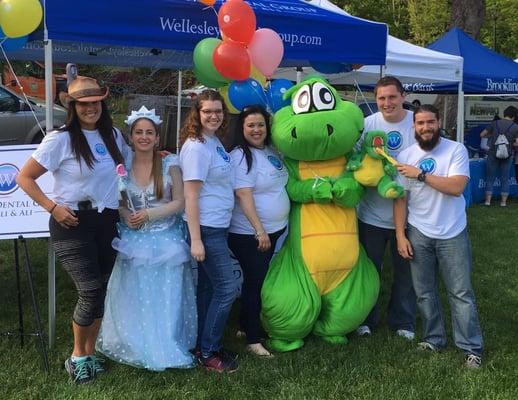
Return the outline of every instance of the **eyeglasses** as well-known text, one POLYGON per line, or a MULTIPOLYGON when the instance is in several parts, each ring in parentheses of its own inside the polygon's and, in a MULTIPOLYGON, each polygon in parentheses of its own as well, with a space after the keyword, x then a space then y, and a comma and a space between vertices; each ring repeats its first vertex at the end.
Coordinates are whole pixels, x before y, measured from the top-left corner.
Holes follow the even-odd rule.
POLYGON ((214 115, 219 116, 223 114, 223 110, 221 109, 217 110, 213 110, 201 109, 200 111, 203 115, 207 116, 214 115))

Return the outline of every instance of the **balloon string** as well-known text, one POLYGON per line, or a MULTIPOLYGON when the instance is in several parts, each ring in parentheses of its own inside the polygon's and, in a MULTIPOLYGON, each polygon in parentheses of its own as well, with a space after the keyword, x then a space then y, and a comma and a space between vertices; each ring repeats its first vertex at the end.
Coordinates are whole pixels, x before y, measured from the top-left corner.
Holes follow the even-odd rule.
POLYGON ((4 38, 0 44, 0 49, 2 53, 4 58, 6 61, 10 71, 14 77, 17 84, 21 90, 26 103, 27 104, 28 104, 32 115, 36 121, 37 124, 40 129, 40 130, 45 137, 46 133, 36 115, 30 100, 29 100, 21 83, 12 66, 12 65, 9 60, 2 44, 6 38, 4 38))

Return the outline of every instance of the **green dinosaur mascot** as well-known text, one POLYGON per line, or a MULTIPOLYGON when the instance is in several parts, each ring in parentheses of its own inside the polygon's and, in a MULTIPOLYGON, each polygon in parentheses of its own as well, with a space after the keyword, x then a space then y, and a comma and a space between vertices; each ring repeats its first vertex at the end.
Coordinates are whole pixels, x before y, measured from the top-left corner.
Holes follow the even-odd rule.
POLYGON ((387 198, 397 198, 404 195, 404 188, 392 179, 398 174, 395 166, 397 162, 386 153, 387 135, 382 131, 368 131, 365 136, 361 146, 361 149, 352 156, 347 165, 347 171, 354 171, 354 176, 356 180, 364 186, 376 186, 380 196, 387 198))
POLYGON ((353 103, 342 101, 333 88, 320 78, 310 78, 293 87, 285 94, 285 98, 291 98, 291 105, 284 107, 275 114, 272 129, 272 139, 278 150, 284 154, 289 177, 287 188, 292 204, 289 221, 289 234, 279 252, 273 259, 262 290, 262 316, 263 325, 270 338, 269 345, 275 351, 290 351, 302 347, 304 338, 311 332, 332 343, 347 343, 346 335, 362 323, 376 302, 379 289, 379 276, 374 266, 359 243, 355 208, 363 193, 363 187, 354 177, 354 173, 346 170, 346 164, 363 129, 363 116, 361 110, 353 103))

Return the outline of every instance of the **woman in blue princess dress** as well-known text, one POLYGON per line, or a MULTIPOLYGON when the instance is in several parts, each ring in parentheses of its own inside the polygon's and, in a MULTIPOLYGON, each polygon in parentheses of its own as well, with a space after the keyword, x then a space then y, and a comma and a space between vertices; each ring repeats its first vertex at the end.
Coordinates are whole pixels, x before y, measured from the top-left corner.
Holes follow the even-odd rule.
POLYGON ((119 224, 120 239, 114 239, 113 246, 119 253, 109 282, 105 305, 105 314, 96 346, 98 351, 115 361, 151 370, 159 371, 168 368, 187 368, 195 366, 190 350, 194 348, 196 343, 197 322, 196 307, 189 248, 184 240, 185 230, 181 215, 184 208, 182 176, 176 156, 170 155, 162 159, 156 150, 159 139, 157 126, 161 121, 154 111, 143 107, 137 111, 133 111, 126 121, 131 127, 130 139, 135 151, 128 174, 122 168, 118 169, 121 197, 120 213, 123 223, 119 224))

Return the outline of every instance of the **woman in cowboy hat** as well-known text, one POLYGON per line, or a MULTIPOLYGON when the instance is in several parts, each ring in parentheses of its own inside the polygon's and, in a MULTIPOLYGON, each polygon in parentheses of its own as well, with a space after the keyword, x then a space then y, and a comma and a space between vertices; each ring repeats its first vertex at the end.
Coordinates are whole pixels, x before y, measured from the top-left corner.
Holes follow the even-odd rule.
POLYGON ((108 94, 108 88, 102 87, 93 78, 79 77, 70 84, 67 93, 61 93, 60 98, 68 110, 65 126, 56 131, 49 132, 19 173, 17 183, 30 197, 50 213, 49 229, 53 248, 59 260, 75 284, 78 294, 78 299, 73 316, 74 347, 71 355, 65 362, 65 367, 74 382, 79 384, 91 382, 102 369, 100 361, 94 354, 94 347, 103 313, 106 287, 116 255, 110 244, 116 235, 116 224, 119 219, 118 211, 117 180, 115 166, 123 162, 123 155, 129 155, 130 151, 122 136, 121 132, 113 128, 111 118, 104 100, 108 94), (48 171, 53 174, 54 186, 52 194, 48 197, 37 184, 36 179, 48 171))

